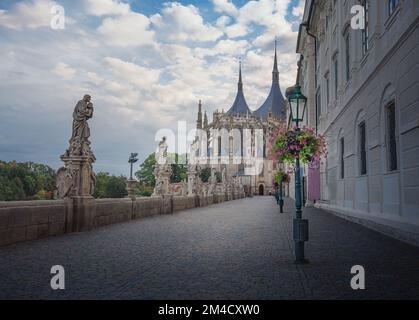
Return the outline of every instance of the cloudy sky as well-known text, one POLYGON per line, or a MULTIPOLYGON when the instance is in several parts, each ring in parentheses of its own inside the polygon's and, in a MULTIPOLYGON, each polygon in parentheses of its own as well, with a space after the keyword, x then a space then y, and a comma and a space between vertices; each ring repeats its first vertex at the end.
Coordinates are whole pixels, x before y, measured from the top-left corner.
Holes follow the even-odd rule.
POLYGON ((226 0, 196 1, 106 0, 0 0, 0 159, 46 163, 57 169, 61 164, 58 156, 66 150, 71 133, 72 111, 77 101, 86 93, 91 94, 95 108, 94 118, 90 120, 92 148, 97 158, 95 170, 127 175, 128 170, 127 158, 130 152, 138 152, 141 161, 156 148, 155 133, 164 127, 176 130, 178 120, 187 121, 189 127, 193 127, 196 119, 197 103, 200 98, 211 119, 213 110, 228 109, 233 102, 237 87, 238 61, 242 59, 245 96, 251 109, 256 109, 267 96, 271 80, 274 38, 278 38, 278 59, 282 92, 295 82, 297 56, 295 52, 296 37, 303 7, 303 0, 262 0, 258 1, 226 0), (65 29, 52 29, 51 24, 54 14, 50 9, 59 4, 65 9, 65 29))

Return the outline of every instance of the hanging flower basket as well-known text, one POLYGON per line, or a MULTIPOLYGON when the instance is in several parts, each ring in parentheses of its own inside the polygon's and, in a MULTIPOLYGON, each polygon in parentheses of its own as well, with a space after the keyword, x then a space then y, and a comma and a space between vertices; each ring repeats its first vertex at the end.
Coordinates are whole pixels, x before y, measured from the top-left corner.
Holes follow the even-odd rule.
POLYGON ((281 170, 277 172, 275 176, 275 181, 277 184, 284 183, 288 183, 289 181, 289 177, 288 173, 285 172, 281 170))
POLYGON ((320 163, 320 159, 327 157, 327 149, 325 137, 320 134, 316 134, 312 128, 302 127, 299 131, 293 130, 286 131, 283 129, 278 130, 276 135, 272 136, 271 149, 271 156, 276 159, 287 164, 294 165, 298 156, 302 163, 307 164, 311 167, 318 167, 320 163))

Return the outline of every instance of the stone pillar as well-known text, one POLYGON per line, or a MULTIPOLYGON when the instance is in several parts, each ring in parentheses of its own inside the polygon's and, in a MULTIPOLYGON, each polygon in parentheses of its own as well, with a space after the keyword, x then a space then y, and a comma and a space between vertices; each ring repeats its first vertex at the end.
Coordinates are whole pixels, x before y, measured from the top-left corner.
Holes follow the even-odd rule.
POLYGON ((137 181, 134 179, 128 179, 127 182, 126 191, 127 189, 128 197, 130 198, 134 201, 136 198, 135 193, 135 189, 137 181))

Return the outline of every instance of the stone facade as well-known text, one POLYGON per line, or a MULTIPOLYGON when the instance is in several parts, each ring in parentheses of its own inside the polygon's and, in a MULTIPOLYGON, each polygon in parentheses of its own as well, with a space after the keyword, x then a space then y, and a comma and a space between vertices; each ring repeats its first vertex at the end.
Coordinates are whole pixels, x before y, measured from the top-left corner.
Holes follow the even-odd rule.
POLYGON ((285 102, 279 87, 279 75, 277 66, 276 43, 275 44, 274 66, 272 73, 272 85, 266 101, 257 109, 253 111, 247 106, 244 93, 241 68, 240 63, 237 95, 233 104, 227 112, 216 110, 213 114, 212 122, 208 122, 206 111, 202 122, 202 105, 200 100, 197 119, 197 128, 200 133, 192 145, 190 158, 205 159, 196 161, 202 167, 210 167, 212 172, 222 173, 226 191, 230 194, 236 179, 248 195, 266 195, 275 193, 274 176, 281 167, 278 161, 271 159, 269 154, 270 148, 270 138, 278 129, 286 127, 286 119, 285 102))
POLYGON ((307 23, 309 33, 316 36, 316 41, 308 33, 304 24, 300 29, 296 51, 304 56, 303 64, 298 77, 304 94, 308 97, 308 113, 307 124, 316 128, 327 137, 329 156, 320 167, 320 185, 314 187, 320 188, 320 198, 316 201, 318 206, 333 210, 345 215, 355 215, 369 219, 378 219, 389 226, 419 225, 419 61, 417 53, 419 46, 419 3, 415 0, 405 0, 395 1, 396 6, 390 10, 389 1, 379 0, 360 1, 354 0, 321 1, 307 0, 303 20, 307 23), (352 5, 367 3, 365 31, 352 29, 350 25, 352 5))

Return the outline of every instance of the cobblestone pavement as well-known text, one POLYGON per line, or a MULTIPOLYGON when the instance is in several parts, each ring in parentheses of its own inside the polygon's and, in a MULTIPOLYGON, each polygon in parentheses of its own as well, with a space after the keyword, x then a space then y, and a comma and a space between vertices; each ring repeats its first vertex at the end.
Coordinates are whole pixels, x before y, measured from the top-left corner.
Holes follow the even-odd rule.
POLYGON ((311 264, 298 266, 293 263, 293 246, 291 232, 293 213, 292 202, 287 199, 285 213, 280 214, 273 197, 253 197, 167 215, 156 216, 102 228, 89 232, 67 235, 0 248, 0 298, 51 299, 101 299, 105 298, 122 299, 312 299, 419 298, 419 248, 408 245, 332 215, 321 210, 305 208, 303 215, 310 220, 310 240, 306 245, 306 255, 311 264), (53 291, 50 287, 51 266, 58 264, 64 266, 66 273, 66 290, 53 291), (366 273, 366 289, 354 291, 350 288, 351 265, 363 265, 366 273))

